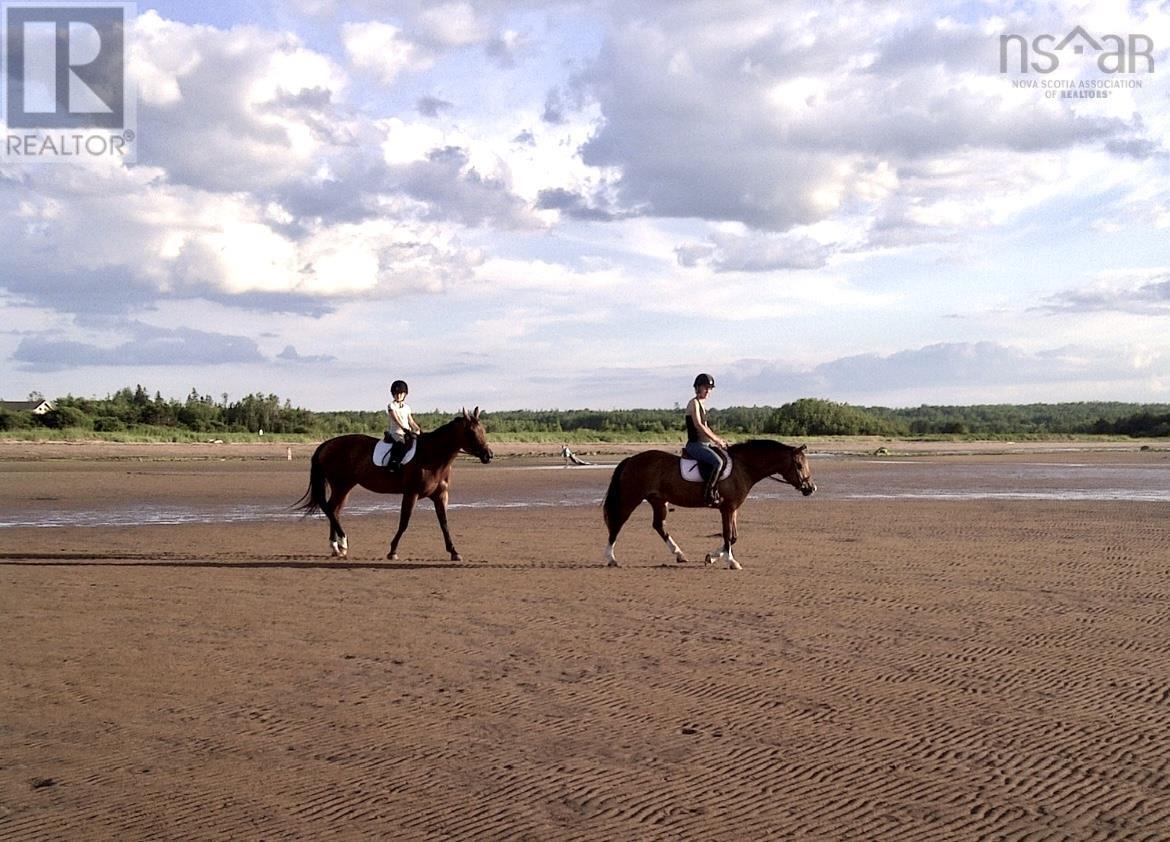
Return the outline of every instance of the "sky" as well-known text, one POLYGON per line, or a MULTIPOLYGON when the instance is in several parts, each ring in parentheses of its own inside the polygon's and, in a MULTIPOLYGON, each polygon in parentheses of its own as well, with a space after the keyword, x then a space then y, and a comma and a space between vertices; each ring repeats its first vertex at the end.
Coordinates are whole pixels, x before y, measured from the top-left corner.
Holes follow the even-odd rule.
POLYGON ((834 2, 830 0, 541 0, 454 2, 347 0, 140 0, 127 39, 126 75, 136 88, 136 162, 0 163, 0 398, 98 396, 138 384, 167 396, 273 393, 312 410, 382 408, 392 379, 408 380, 415 410, 671 407, 688 401, 697 372, 716 376, 712 406, 778 405, 804 397, 882 406, 1104 400, 1170 403, 1170 2, 834 2), (1105 53, 1131 41, 1150 54, 1119 73, 1105 53), (1043 52, 1001 57, 1004 35, 1043 52))

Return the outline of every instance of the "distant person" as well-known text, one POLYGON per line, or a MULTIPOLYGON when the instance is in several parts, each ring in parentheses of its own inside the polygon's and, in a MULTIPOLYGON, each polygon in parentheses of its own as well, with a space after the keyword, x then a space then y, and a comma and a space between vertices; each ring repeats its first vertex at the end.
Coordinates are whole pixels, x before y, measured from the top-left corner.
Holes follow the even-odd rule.
POLYGON ((561 454, 565 461, 565 468, 571 465, 588 465, 589 463, 582 460, 574 454, 567 444, 564 444, 562 448, 561 454))
POLYGON ((707 421, 707 409, 704 402, 715 385, 714 377, 702 372, 694 381, 695 396, 688 402, 686 409, 687 444, 684 449, 685 454, 699 463, 700 473, 705 482, 704 497, 708 506, 717 507, 720 502, 717 485, 725 466, 727 457, 725 453, 728 443, 711 428, 707 421))
POLYGON ((392 472, 401 469, 401 462, 415 438, 422 433, 421 429, 414 419, 410 407, 405 403, 409 390, 407 383, 402 380, 395 380, 391 386, 391 402, 387 405, 388 425, 383 439, 392 446, 386 468, 392 472))

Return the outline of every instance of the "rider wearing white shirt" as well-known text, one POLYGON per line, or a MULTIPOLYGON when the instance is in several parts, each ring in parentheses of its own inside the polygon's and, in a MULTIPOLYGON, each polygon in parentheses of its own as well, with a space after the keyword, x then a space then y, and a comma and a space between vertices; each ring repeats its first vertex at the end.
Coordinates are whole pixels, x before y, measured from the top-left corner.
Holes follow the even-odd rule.
POLYGON ((405 381, 397 380, 391 386, 392 401, 387 406, 388 423, 385 435, 386 441, 393 442, 390 458, 386 467, 391 470, 397 470, 414 437, 422 433, 421 429, 413 418, 411 408, 405 403, 409 390, 405 381))

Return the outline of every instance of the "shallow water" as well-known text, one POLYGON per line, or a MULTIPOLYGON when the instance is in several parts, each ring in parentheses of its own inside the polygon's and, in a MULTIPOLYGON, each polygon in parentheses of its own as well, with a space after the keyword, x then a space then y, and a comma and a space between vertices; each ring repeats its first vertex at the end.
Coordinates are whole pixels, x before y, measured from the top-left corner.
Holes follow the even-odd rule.
MULTIPOLYGON (((818 458, 813 464, 819 489, 815 499, 845 500, 1058 501, 1113 501, 1170 502, 1170 464, 1023 462, 961 462, 922 459, 858 460, 818 458)), ((104 527, 297 520, 302 515, 288 506, 277 504, 139 504, 82 509, 53 507, 50 500, 42 505, 0 515, 0 528, 29 527, 104 527)), ((599 505, 614 463, 566 468, 560 465, 516 467, 517 472, 557 470, 596 473, 596 485, 569 485, 553 491, 527 488, 522 484, 482 492, 476 500, 450 503, 449 509, 531 508, 599 505)), ((397 516, 397 499, 357 497, 345 508, 348 516, 375 515, 397 516)), ((800 499, 793 488, 764 480, 751 495, 757 499, 800 499)), ((419 509, 431 509, 429 501, 420 501, 419 509)))

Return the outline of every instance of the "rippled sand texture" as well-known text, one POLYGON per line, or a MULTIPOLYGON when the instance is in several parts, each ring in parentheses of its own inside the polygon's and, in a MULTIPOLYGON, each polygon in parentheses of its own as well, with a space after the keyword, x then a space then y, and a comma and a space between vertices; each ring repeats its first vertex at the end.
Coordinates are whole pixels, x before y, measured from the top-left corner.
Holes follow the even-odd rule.
MULTIPOLYGON (((350 563, 324 560, 325 528, 320 521, 0 531, 0 839, 79 839, 788 839, 1170 839, 1170 505, 1154 502, 801 498, 794 493, 747 503, 740 522, 742 573, 673 564, 640 508, 619 541, 620 570, 600 566, 605 536, 593 504, 458 510, 451 523, 466 564, 446 564, 432 512, 420 510, 395 565, 382 559, 394 514, 352 518, 350 563)), ((303 491, 303 466, 199 463, 58 465, 23 481, 30 494, 82 505, 85 494, 118 493, 132 506, 145 485, 167 499, 210 500, 227 493, 289 503, 303 491)), ((456 498, 468 503, 522 484, 547 503, 601 495, 608 472, 531 472, 467 464, 456 468, 456 498)), ((679 510, 667 523, 692 558, 715 546, 713 515, 679 510)), ((868 467, 818 463, 822 488, 853 481, 868 467)), ((16 473, 0 467, 0 503, 17 507, 16 473)))

